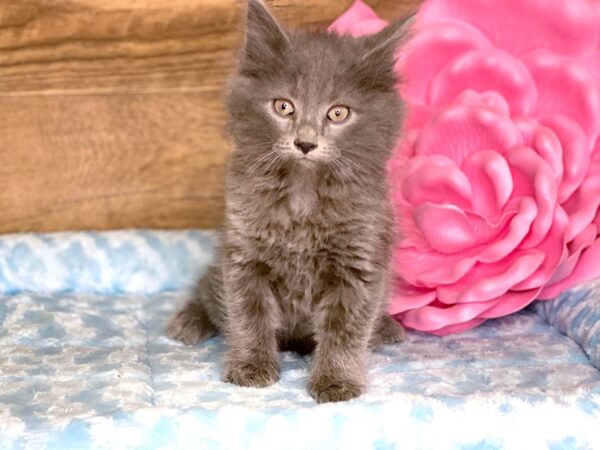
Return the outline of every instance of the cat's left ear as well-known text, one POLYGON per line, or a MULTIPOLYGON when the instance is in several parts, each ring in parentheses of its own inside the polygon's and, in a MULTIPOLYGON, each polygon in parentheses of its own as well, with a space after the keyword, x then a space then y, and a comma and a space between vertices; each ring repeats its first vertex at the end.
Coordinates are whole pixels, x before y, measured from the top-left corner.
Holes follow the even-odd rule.
POLYGON ((367 51, 362 57, 366 60, 375 60, 379 58, 388 59, 392 58, 395 52, 407 38, 408 30, 413 20, 411 18, 399 20, 392 23, 377 33, 366 37, 367 51))
POLYGON ((361 57, 361 61, 365 66, 370 68, 383 79, 379 80, 373 80, 374 82, 379 81, 384 84, 390 83, 389 77, 390 75, 395 79, 393 72, 394 66, 396 59, 395 55, 397 51, 408 38, 409 30, 413 21, 411 16, 410 18, 401 20, 394 22, 376 34, 365 37, 365 51, 361 57))

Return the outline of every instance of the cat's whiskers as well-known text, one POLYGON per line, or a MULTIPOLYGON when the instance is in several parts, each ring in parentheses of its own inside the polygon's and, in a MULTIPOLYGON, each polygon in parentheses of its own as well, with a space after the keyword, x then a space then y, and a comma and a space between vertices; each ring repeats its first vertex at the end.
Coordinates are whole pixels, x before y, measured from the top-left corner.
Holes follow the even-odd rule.
POLYGON ((346 177, 353 175, 361 167, 351 160, 347 158, 342 155, 339 155, 333 160, 340 169, 344 170, 343 175, 346 177))
POLYGON ((351 171, 351 172, 356 173, 360 172, 364 169, 361 166, 351 159, 345 156, 341 155, 340 154, 339 160, 348 167, 351 171))
POLYGON ((349 179, 344 172, 344 167, 340 160, 334 158, 330 163, 330 167, 335 178, 339 182, 345 189, 349 180, 349 179))
POLYGON ((276 147, 270 151, 262 155, 257 159, 253 162, 247 170, 248 173, 256 173, 260 174, 264 172, 264 170, 259 171, 259 168, 264 165, 268 166, 272 161, 272 160, 277 158, 279 151, 276 147))
POLYGON ((270 159, 262 169, 261 174, 265 175, 279 168, 285 161, 281 153, 281 148, 275 147, 273 151, 268 154, 270 159))

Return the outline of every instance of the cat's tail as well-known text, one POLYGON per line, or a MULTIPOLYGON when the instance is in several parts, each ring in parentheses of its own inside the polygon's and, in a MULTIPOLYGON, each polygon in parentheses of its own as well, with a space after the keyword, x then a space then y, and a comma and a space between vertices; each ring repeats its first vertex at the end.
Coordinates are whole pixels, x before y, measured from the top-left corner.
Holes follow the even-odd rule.
POLYGON ((219 275, 217 267, 211 267, 208 272, 199 282, 192 296, 188 301, 171 319, 166 328, 166 333, 168 337, 178 340, 188 345, 194 345, 212 337, 218 333, 219 314, 218 307, 218 285, 221 279, 219 275))

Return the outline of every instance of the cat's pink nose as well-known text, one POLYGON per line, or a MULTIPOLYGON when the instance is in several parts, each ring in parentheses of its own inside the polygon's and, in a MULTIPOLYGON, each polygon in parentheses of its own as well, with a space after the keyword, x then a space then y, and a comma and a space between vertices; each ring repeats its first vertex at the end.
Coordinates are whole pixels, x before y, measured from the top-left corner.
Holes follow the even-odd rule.
POLYGON ((310 142, 295 140, 294 145, 298 148, 305 154, 306 154, 312 150, 317 147, 317 144, 310 142))

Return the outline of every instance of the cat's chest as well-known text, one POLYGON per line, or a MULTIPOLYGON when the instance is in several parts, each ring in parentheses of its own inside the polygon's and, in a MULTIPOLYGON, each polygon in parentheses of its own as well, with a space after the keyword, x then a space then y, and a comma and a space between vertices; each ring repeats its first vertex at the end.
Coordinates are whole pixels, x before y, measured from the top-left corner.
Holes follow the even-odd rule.
POLYGON ((311 258, 315 258, 319 255, 327 251, 328 243, 327 231, 320 226, 312 224, 293 222, 284 227, 277 224, 272 224, 257 232, 258 237, 257 242, 257 250, 263 252, 265 256, 277 260, 281 260, 288 259, 294 261, 299 258, 307 260, 311 258))
POLYGON ((291 258, 302 257, 307 258, 315 256, 324 250, 328 242, 332 224, 329 215, 330 211, 325 209, 314 186, 315 182, 310 175, 295 174, 287 179, 284 188, 280 191, 265 196, 265 202, 254 213, 247 225, 247 229, 253 232, 262 251, 271 253, 277 258, 283 258, 287 256, 291 258))
POLYGON ((315 186, 315 180, 313 180, 311 175, 304 175, 301 173, 294 176, 290 176, 286 188, 286 195, 280 205, 280 207, 286 208, 291 219, 300 220, 305 220, 323 212, 319 210, 319 198, 315 186))
POLYGON ((271 226, 257 232, 257 237, 250 251, 254 254, 253 259, 259 260, 270 266, 272 278, 279 287, 279 296, 286 298, 298 297, 303 298, 309 298, 314 282, 328 253, 327 240, 320 231, 308 226, 295 224, 284 229, 276 226, 271 226))

